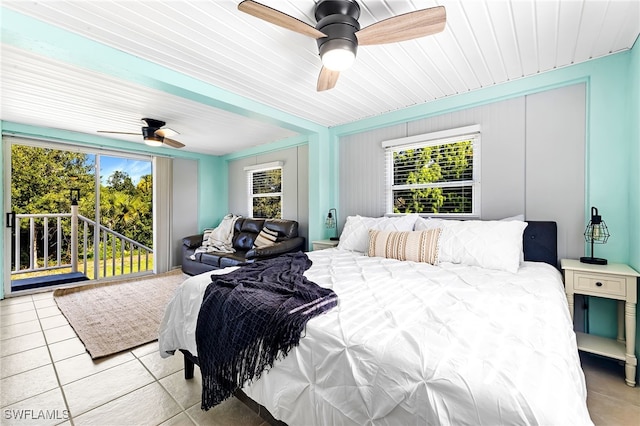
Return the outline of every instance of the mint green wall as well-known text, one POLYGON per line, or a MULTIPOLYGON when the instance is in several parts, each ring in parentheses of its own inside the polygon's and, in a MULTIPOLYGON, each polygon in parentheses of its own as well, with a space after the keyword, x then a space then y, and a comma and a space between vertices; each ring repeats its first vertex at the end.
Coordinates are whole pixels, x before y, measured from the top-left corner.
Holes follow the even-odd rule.
MULTIPOLYGON (((630 138, 632 150, 629 157, 631 173, 630 180, 630 191, 629 195, 630 203, 630 214, 632 218, 630 226, 630 236, 631 240, 630 255, 630 263, 636 270, 640 271, 640 50, 639 41, 637 40, 631 53, 629 72, 629 84, 630 102, 628 119, 631 126, 630 134, 630 138)), ((636 339, 636 354, 640 354, 640 314, 637 318, 636 328, 638 331, 636 339)))
POLYGON ((228 172, 227 162, 220 157, 210 156, 201 156, 199 159, 199 167, 198 171, 199 177, 198 183, 199 187, 198 212, 198 229, 203 229, 209 227, 213 224, 219 223, 228 211, 228 172))
MULTIPOLYGON (((603 203, 591 202, 597 206, 612 202, 616 203, 616 209, 607 207, 607 215, 603 216, 612 235, 609 241, 623 237, 628 239, 626 256, 617 257, 608 250, 609 243, 599 248, 599 252, 610 260, 627 263, 640 271, 640 250, 639 219, 640 190, 638 170, 640 147, 638 120, 639 114, 640 93, 638 80, 640 75, 640 53, 637 41, 633 50, 615 56, 615 61, 609 68, 609 73, 605 75, 597 73, 591 79, 591 97, 594 101, 590 103, 592 121, 589 135, 588 166, 590 182, 587 194, 592 199, 602 199, 603 203), (610 119, 613 114, 619 115, 624 122, 607 122, 604 118, 610 119), (614 184, 621 184, 620 188, 612 190, 614 184), (604 117, 595 124, 594 117, 604 117)), ((617 324, 616 315, 617 305, 615 301, 591 297, 589 301, 589 332, 612 338, 617 336, 617 324)), ((640 319, 637 317, 636 344, 636 354, 640 353, 640 319)))
MULTIPOLYGON (((629 262, 631 266, 640 272, 640 41, 637 40, 630 54, 630 61, 628 69, 629 104, 628 111, 628 119, 630 126, 630 143, 631 147, 629 159, 631 174, 630 172, 629 210, 631 221, 629 230, 630 240, 630 251, 629 262)), ((636 355, 640 354, 640 313, 636 319, 636 355)), ((637 375, 640 377, 640 370, 637 375)))
POLYGON ((630 263, 636 270, 640 271, 640 159, 640 40, 637 40, 630 54, 630 58, 628 70, 628 80, 629 100, 628 115, 627 119, 630 125, 630 140, 631 150, 629 158, 631 171, 630 178, 629 207, 632 220, 630 224, 630 236, 631 240, 630 253, 630 263))

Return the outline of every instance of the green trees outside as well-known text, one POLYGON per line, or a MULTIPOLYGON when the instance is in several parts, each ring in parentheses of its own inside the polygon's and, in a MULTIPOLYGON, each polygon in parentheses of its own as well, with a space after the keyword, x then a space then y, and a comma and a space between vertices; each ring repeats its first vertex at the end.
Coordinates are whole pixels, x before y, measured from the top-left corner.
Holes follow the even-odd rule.
MULTIPOLYGON (((12 172, 11 185, 12 211, 18 214, 47 214, 67 213, 71 212, 70 189, 75 188, 80 190, 79 214, 91 220, 95 218, 96 193, 95 188, 95 156, 91 154, 20 145, 12 145, 11 154, 12 172)), ((144 175, 135 186, 127 171, 114 171, 99 187, 101 224, 148 247, 153 248, 152 231, 152 175, 144 175)), ((61 247, 58 247, 55 220, 50 219, 48 229, 49 234, 46 240, 44 233, 44 219, 38 219, 35 226, 34 249, 39 254, 44 253, 45 240, 49 242, 48 252, 50 258, 54 259, 59 248, 64 262, 70 262, 70 223, 68 219, 62 221, 61 247)), ((28 265, 29 255, 28 251, 30 235, 29 221, 23 220, 20 227, 16 232, 20 232, 21 266, 28 265)), ((88 255, 92 259, 95 250, 90 246, 88 255)), ((89 242, 94 240, 90 229, 89 242)), ((108 245, 109 255, 112 248, 108 245)))
POLYGON ((268 170, 254 172, 252 178, 252 190, 254 195, 253 200, 253 217, 260 218, 282 218, 282 198, 281 194, 282 188, 282 168, 277 168, 268 170))
POLYGON ((471 140, 458 142, 397 151, 393 152, 394 181, 393 200, 394 213, 470 213, 472 209, 472 191, 471 187, 462 183, 473 180, 473 144, 471 140))
POLYGON ((100 188, 101 223, 117 232, 143 244, 148 247, 152 247, 152 175, 144 175, 136 187, 126 172, 116 171, 107 179, 107 185, 100 188))
POLYGON ((86 154, 28 146, 13 145, 11 151, 12 172, 11 179, 11 188, 12 210, 19 214, 42 213, 57 213, 70 212, 70 188, 79 188, 83 197, 80 204, 80 213, 93 215, 87 209, 87 195, 95 192, 94 174, 95 162, 86 154))

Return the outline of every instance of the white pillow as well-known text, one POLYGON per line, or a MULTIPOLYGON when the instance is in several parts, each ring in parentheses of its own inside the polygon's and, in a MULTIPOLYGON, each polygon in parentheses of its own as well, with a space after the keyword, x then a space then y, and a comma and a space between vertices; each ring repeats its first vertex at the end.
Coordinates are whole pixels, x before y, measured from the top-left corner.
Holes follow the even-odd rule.
POLYGON ((341 233, 337 249, 356 251, 364 253, 368 252, 369 238, 368 229, 380 230, 399 231, 412 231, 417 218, 419 217, 416 213, 403 216, 385 217, 374 218, 359 216, 359 215, 347 217, 343 231, 341 233))
POLYGON ((491 269, 507 271, 514 273, 519 269, 523 232, 528 223, 520 221, 480 221, 476 220, 462 221, 453 221, 446 221, 442 229, 439 245, 439 261, 463 264, 491 269))
POLYGON ((517 215, 500 219, 502 221, 524 221, 524 214, 519 214, 517 215))
MULTIPOLYGON (((443 228, 447 226, 447 224, 455 222, 462 222, 459 220, 452 219, 430 218, 423 218, 421 217, 416 220, 415 226, 415 230, 425 230, 437 228, 443 228)), ((524 220, 524 214, 514 216, 501 219, 499 220, 503 222, 516 221, 525 223, 525 229, 527 224, 524 220)), ((525 262, 524 261, 523 242, 520 238, 519 245, 519 263, 525 262)), ((485 222, 491 222, 490 220, 485 222)), ((442 256, 440 259, 442 260, 442 256)))
MULTIPOLYGON (((507 217, 499 220, 503 221, 519 221, 524 222, 524 214, 521 214, 510 217, 507 217)), ((524 262, 523 242, 521 242, 520 257, 520 263, 524 262)))
POLYGON ((448 222, 459 222, 459 220, 451 219, 446 219, 434 218, 426 217, 428 218, 419 217, 416 221, 414 226, 414 230, 419 231, 445 227, 448 222))

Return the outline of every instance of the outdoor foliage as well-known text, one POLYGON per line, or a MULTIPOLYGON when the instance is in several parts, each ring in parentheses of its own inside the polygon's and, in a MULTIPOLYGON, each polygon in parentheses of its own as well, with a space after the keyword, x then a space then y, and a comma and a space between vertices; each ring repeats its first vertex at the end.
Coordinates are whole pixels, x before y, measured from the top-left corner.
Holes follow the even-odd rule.
MULTIPOLYGON (((95 220, 95 157, 88 154, 36 147, 17 145, 13 145, 11 153, 12 167, 11 192, 12 200, 12 211, 18 214, 44 214, 71 213, 70 189, 75 188, 80 189, 79 214, 91 220, 95 220)), ((152 247, 152 175, 143 176, 136 187, 127 172, 116 171, 106 179, 106 185, 100 185, 100 206, 101 224, 148 247, 152 247)), ((50 261, 53 262, 60 248, 63 263, 70 262, 70 219, 64 218, 61 222, 61 248, 57 245, 56 219, 49 219, 48 249, 50 261)), ((20 226, 21 266, 28 265, 30 232, 28 220, 22 220, 20 226)), ((35 224, 34 249, 40 256, 44 251, 45 240, 43 219, 37 219, 35 224)), ((94 258, 94 247, 90 244, 87 248, 89 258, 94 258)), ((89 242, 93 242, 93 231, 91 227, 87 238, 89 242)), ((107 255, 111 256, 112 244, 107 244, 107 255)), ((120 250, 120 244, 118 240, 115 247, 120 250)), ((85 235, 80 228, 81 238, 85 235)), ((97 249, 102 253, 102 245, 97 249)))
POLYGON ((471 187, 462 185, 450 187, 437 185, 447 182, 459 182, 473 180, 473 146, 471 141, 458 142, 393 152, 394 185, 410 185, 414 187, 397 189, 393 191, 393 203, 394 213, 469 213, 472 209, 471 187))
POLYGON ((282 218, 281 208, 282 204, 281 200, 282 182, 282 168, 277 168, 252 173, 252 191, 254 195, 252 203, 253 208, 252 213, 253 217, 260 218, 282 218), (257 194, 261 195, 256 197, 257 194))
MULTIPOLYGON (((87 209, 87 194, 94 193, 94 162, 85 154, 27 146, 13 145, 11 153, 12 167, 11 189, 12 205, 12 210, 18 214, 41 213, 57 213, 70 212, 70 188, 79 188, 84 197, 80 204, 80 211, 92 215, 87 209)), ((89 208, 93 209, 92 204, 89 208)))
POLYGON ((139 242, 148 247, 152 247, 152 175, 143 176, 138 185, 134 186, 127 173, 116 171, 107 180, 107 185, 100 188, 101 205, 101 223, 125 236, 139 242))

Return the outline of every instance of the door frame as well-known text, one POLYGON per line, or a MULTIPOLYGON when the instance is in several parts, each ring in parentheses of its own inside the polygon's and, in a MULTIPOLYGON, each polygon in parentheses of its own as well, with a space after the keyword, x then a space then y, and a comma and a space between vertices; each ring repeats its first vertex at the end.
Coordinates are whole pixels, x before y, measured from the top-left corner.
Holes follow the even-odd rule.
MULTIPOLYGON (((3 167, 2 186, 1 190, 3 195, 2 205, 3 221, 1 237, 3 250, 3 260, 0 266, 2 273, 3 285, 0 289, 0 300, 13 294, 11 290, 11 246, 12 242, 11 233, 7 225, 7 213, 11 212, 11 180, 12 176, 11 149, 13 145, 22 145, 84 153, 96 156, 95 169, 96 197, 95 219, 98 224, 101 216, 99 207, 100 199, 99 189, 100 181, 100 156, 119 157, 130 159, 148 161, 152 164, 151 173, 153 177, 154 185, 156 180, 154 162, 154 155, 150 153, 146 154, 87 146, 66 142, 26 136, 16 136, 8 134, 2 134, 2 149, 0 153, 3 167)), ((41 291, 41 289, 19 291, 20 295, 41 291)), ((156 199, 154 195, 151 207, 155 210, 156 199)), ((52 286, 44 288, 50 290, 59 286, 52 286)), ((155 231, 153 237, 153 244, 155 248, 155 231)), ((156 227, 154 216, 154 228, 156 227)))

